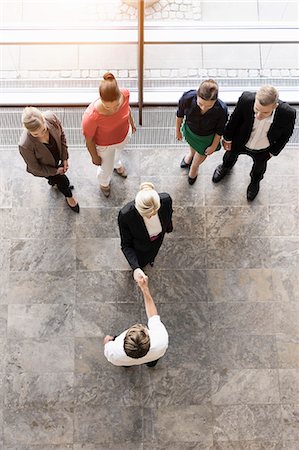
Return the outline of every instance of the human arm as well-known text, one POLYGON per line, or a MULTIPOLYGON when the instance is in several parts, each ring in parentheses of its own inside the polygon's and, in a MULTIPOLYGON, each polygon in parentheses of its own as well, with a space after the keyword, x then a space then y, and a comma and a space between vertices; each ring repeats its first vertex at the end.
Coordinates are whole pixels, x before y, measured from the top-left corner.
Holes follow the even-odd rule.
POLYGON ((216 133, 213 140, 212 144, 208 147, 206 148, 205 153, 206 156, 210 155, 215 152, 220 142, 221 136, 216 133))
POLYGON ((287 144, 293 132, 295 126, 296 114, 296 110, 288 105, 287 104, 283 104, 277 108, 277 120, 276 122, 275 117, 272 125, 273 129, 271 133, 270 146, 269 152, 271 156, 277 156, 287 144))
POLYGON ((118 217, 118 224, 120 233, 121 243, 121 249, 129 264, 133 270, 134 270, 140 267, 139 264, 136 252, 134 248, 133 241, 133 236, 129 227, 125 219, 124 214, 120 210, 118 217))
POLYGON ((176 139, 180 141, 182 140, 183 136, 182 137, 181 127, 183 122, 183 118, 179 117, 176 117, 176 139))
POLYGON ((97 153, 96 146, 93 140, 93 138, 89 138, 85 137, 86 145, 87 148, 91 156, 91 157, 93 164, 97 165, 97 166, 101 165, 102 161, 100 156, 97 153))
MULTIPOLYGON (((250 121, 250 113, 253 108, 253 103, 248 105, 248 93, 244 92, 239 98, 235 108, 230 117, 225 127, 223 135, 224 142, 231 143, 236 132, 244 122, 246 120, 250 121), (247 108, 250 107, 248 117, 244 117, 244 110, 246 115, 247 108)), ((224 149, 229 151, 230 149, 228 145, 226 149, 224 145, 224 149)))
POLYGON ((129 119, 132 130, 132 133, 135 133, 136 131, 136 126, 132 115, 131 108, 129 108, 129 119))
POLYGON ((148 319, 153 316, 158 315, 157 309, 155 305, 154 301, 151 295, 148 284, 148 277, 146 276, 147 277, 143 277, 138 280, 138 285, 143 295, 145 308, 148 319))

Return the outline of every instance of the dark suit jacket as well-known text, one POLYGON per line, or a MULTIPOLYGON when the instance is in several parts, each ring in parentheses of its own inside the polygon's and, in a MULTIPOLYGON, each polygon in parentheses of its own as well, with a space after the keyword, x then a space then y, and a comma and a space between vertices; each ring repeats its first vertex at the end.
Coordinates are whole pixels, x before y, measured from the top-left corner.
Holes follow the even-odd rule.
MULTIPOLYGON (((28 130, 25 129, 22 134, 19 141, 19 151, 27 165, 27 171, 38 177, 43 177, 54 176, 57 171, 55 160, 48 148, 36 138, 31 135, 28 130)), ((58 147, 61 161, 68 160, 68 154, 66 140, 64 132, 60 122, 56 115, 50 111, 43 113, 45 119, 50 133, 54 138, 58 147)))
POLYGON ((142 217, 138 212, 133 201, 124 206, 119 213, 118 218, 118 222, 121 240, 121 248, 125 256, 133 270, 140 267, 143 267, 154 260, 163 241, 165 233, 169 233, 173 230, 172 221, 172 200, 168 193, 159 193, 161 205, 158 214, 161 222, 162 232, 157 240, 151 241, 142 217))
MULTIPOLYGON (((242 149, 246 145, 252 131, 254 120, 254 111, 255 93, 249 92, 244 92, 239 99, 237 104, 225 128, 223 136, 225 140, 232 141, 232 151, 237 151, 242 149)), ((277 156, 287 143, 291 137, 295 124, 296 110, 286 103, 279 100, 279 104, 275 112, 273 121, 267 134, 270 145, 269 152, 274 155, 277 156)))

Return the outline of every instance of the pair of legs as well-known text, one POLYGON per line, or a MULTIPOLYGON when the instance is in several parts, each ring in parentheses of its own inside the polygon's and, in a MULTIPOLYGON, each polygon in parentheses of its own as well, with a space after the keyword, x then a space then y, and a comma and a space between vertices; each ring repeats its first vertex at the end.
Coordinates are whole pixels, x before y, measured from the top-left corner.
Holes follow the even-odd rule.
POLYGON ((253 182, 259 182, 262 180, 267 168, 267 161, 271 158, 270 154, 268 150, 265 151, 253 152, 249 150, 244 147, 244 148, 237 152, 235 151, 226 151, 223 157, 223 168, 229 170, 235 165, 240 154, 246 154, 250 156, 253 160, 253 164, 252 169, 250 173, 250 176, 253 182))
POLYGON ((190 146, 188 154, 185 156, 184 160, 186 164, 190 164, 192 160, 192 163, 189 172, 189 177, 193 179, 197 177, 198 173, 198 169, 199 167, 204 161, 207 157, 206 155, 202 155, 197 152, 190 146))
POLYGON ((98 166, 97 173, 97 177, 100 187, 108 190, 110 183, 112 174, 114 169, 116 170, 118 174, 125 177, 125 170, 121 161, 120 156, 122 150, 126 145, 129 141, 132 133, 131 125, 125 139, 120 143, 107 146, 96 146, 97 152, 102 160, 101 166, 98 166))
POLYGON ((73 196, 72 191, 70 187, 70 182, 67 176, 64 174, 62 175, 58 174, 56 175, 47 177, 48 181, 48 182, 51 186, 55 186, 56 185, 58 189, 66 198, 68 205, 72 208, 76 207, 77 203, 78 204, 76 200, 73 196))

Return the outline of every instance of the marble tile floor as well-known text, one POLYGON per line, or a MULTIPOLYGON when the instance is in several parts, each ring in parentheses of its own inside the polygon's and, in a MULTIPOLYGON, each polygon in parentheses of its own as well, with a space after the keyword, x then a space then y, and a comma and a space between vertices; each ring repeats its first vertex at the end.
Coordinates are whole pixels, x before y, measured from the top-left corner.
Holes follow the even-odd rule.
POLYGON ((299 450, 299 302, 298 267, 299 149, 286 148, 278 158, 271 160, 259 195, 251 205, 247 203, 246 196, 251 160, 243 155, 229 177, 216 186, 211 181, 213 170, 221 160, 221 152, 209 158, 202 167, 196 184, 188 186, 187 172, 179 168, 184 149, 131 149, 123 152, 129 175, 126 181, 113 176, 111 198, 105 199, 96 186, 95 171, 84 148, 70 148, 70 177, 81 207, 80 215, 76 215, 66 207, 63 197, 43 180, 27 174, 16 148, 0 152, 0 450, 299 450), (109 333, 116 334, 137 321, 146 321, 142 298, 132 279, 130 270, 120 250, 116 219, 119 208, 134 197, 141 181, 152 180, 159 191, 167 191, 172 195, 174 206, 174 232, 166 238, 154 267, 147 270, 153 296, 170 336, 170 349, 155 368, 139 367, 125 369, 111 366, 103 356, 103 336, 109 333))

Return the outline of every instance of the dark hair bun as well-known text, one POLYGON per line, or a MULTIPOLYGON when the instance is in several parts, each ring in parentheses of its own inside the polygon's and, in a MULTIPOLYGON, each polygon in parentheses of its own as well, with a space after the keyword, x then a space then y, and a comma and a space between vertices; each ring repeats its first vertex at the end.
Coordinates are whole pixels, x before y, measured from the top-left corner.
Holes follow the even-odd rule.
POLYGON ((108 79, 108 81, 113 80, 115 80, 115 78, 113 74, 109 72, 107 72, 103 75, 103 79, 107 81, 108 79))

